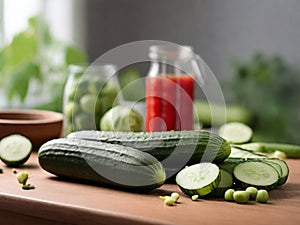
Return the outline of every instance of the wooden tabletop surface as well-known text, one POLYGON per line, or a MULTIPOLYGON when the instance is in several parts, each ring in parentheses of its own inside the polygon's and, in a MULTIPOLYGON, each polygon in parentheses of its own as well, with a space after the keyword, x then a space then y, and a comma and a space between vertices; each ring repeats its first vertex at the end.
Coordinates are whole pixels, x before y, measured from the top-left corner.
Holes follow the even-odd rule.
POLYGON ((153 224, 180 224, 223 225, 230 224, 273 225, 277 224, 294 225, 300 225, 300 160, 287 159, 290 170, 290 175, 286 184, 270 192, 270 198, 269 203, 265 204, 250 202, 244 205, 225 201, 221 199, 201 199, 195 202, 183 195, 175 184, 166 184, 150 193, 146 194, 138 194, 87 184, 60 180, 40 168, 38 162, 36 153, 33 153, 24 167, 17 169, 19 171, 28 171, 30 175, 28 182, 37 186, 32 190, 22 190, 16 179, 16 176, 11 169, 0 163, 4 173, 0 175, 0 224, 83 224, 87 225, 94 224, 136 224, 140 225, 153 224), (178 204, 172 207, 164 205, 163 201, 158 196, 169 194, 174 191, 179 192, 181 196, 178 204))

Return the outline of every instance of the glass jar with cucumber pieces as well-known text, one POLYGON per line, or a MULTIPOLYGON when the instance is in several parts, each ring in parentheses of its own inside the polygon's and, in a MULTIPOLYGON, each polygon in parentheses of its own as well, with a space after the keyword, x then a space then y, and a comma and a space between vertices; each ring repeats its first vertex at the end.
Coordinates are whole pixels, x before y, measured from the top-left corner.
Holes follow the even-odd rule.
POLYGON ((74 131, 85 130, 99 130, 101 117, 110 109, 118 103, 118 99, 119 87, 116 76, 117 70, 114 65, 106 64, 104 65, 92 65, 88 66, 78 65, 71 65, 69 68, 69 75, 65 85, 63 106, 64 118, 64 136, 74 131))

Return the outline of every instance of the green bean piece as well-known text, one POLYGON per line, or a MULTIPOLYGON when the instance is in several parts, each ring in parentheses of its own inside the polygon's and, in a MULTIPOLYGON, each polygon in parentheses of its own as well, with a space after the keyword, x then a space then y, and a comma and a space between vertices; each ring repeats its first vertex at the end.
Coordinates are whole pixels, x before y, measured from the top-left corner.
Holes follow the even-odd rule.
POLYGON ((173 192, 171 195, 171 199, 172 197, 175 201, 176 202, 177 202, 180 196, 179 195, 177 192, 173 192))
POLYGON ((26 190, 35 189, 35 186, 30 184, 22 184, 21 188, 22 186, 22 189, 26 190))
POLYGON ((17 179, 19 183, 25 185, 27 181, 29 176, 27 172, 21 172, 17 173, 17 179))
POLYGON ((199 195, 194 195, 190 197, 192 198, 191 199, 194 201, 196 201, 199 197, 199 195))
POLYGON ((169 196, 159 196, 159 198, 164 200, 168 197, 171 197, 169 196))
POLYGON ((175 201, 172 197, 168 196, 164 201, 165 204, 169 206, 170 206, 174 205, 175 201))

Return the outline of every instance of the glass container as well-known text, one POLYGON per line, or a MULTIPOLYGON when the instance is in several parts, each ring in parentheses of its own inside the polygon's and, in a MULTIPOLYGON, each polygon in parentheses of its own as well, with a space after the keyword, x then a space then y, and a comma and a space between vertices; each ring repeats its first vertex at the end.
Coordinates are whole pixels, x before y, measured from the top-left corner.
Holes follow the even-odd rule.
POLYGON ((100 121, 103 115, 111 108, 118 103, 118 97, 119 87, 115 77, 117 70, 115 66, 107 64, 108 65, 92 65, 88 67, 77 65, 71 65, 69 68, 69 75, 64 90, 63 110, 64 114, 64 134, 66 135, 74 131, 91 129, 90 130, 100 130, 100 121))
POLYGON ((171 130, 193 130, 193 104, 194 100, 195 78, 197 77, 201 79, 202 77, 196 55, 193 53, 193 49, 189 46, 170 45, 153 45, 155 46, 150 46, 148 54, 151 61, 150 68, 146 80, 146 117, 145 130, 148 132, 171 130))

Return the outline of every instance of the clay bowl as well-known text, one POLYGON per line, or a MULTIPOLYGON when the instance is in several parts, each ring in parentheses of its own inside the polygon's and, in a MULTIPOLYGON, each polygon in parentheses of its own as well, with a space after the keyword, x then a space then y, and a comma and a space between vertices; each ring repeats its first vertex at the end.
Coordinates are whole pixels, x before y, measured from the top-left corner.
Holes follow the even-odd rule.
POLYGON ((11 134, 20 134, 25 136, 30 139, 33 145, 33 150, 37 150, 42 144, 49 140, 54 139, 60 137, 62 133, 63 119, 63 114, 50 111, 38 110, 0 110, 0 139, 11 134))

